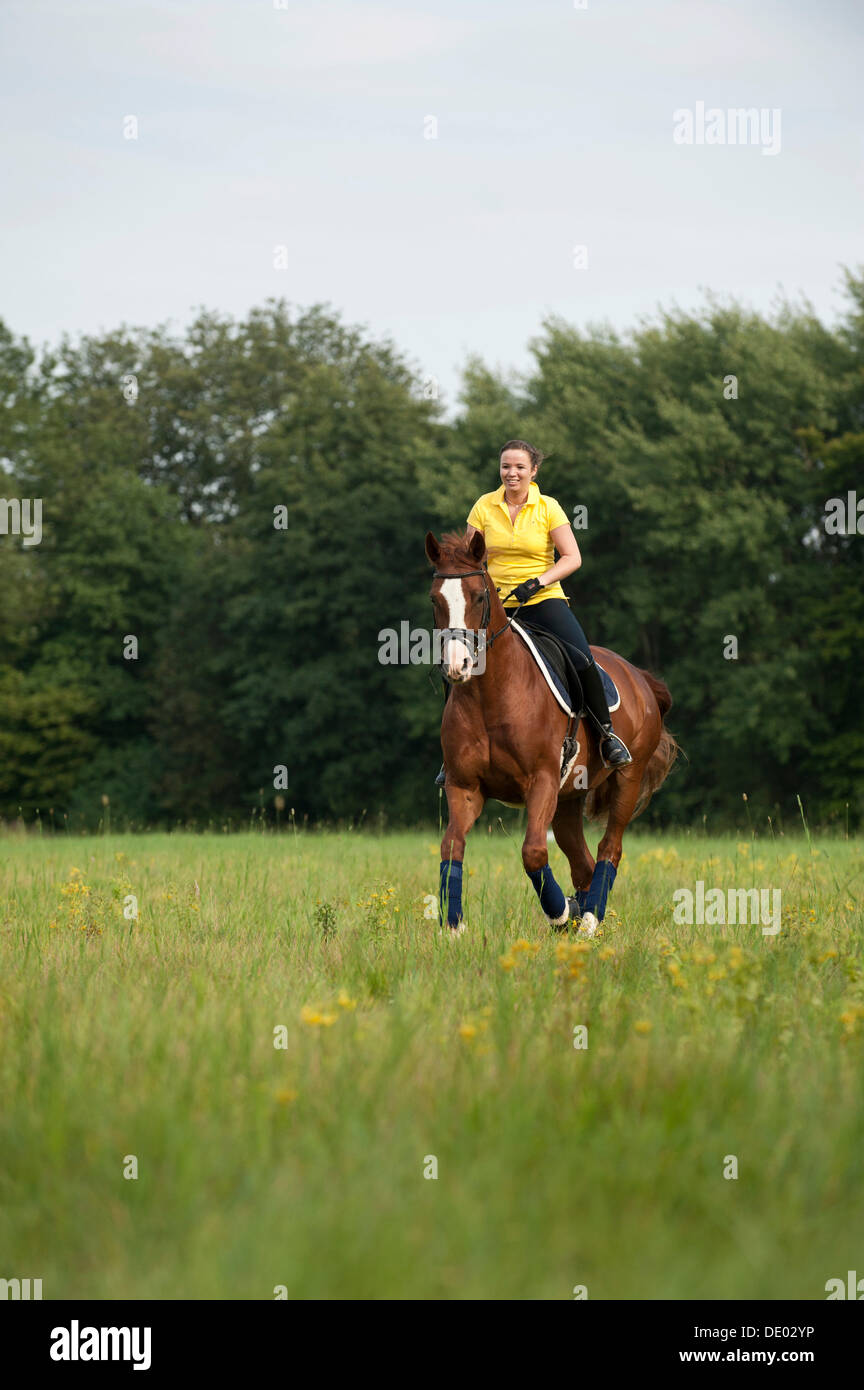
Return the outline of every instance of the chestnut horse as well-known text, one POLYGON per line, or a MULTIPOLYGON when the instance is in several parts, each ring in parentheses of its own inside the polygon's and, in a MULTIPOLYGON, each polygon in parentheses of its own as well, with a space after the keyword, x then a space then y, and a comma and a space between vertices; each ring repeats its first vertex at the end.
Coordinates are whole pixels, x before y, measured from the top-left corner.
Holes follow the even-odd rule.
POLYGON ((582 930, 592 935, 602 917, 621 856, 623 829, 646 805, 668 774, 679 748, 663 722, 672 700, 664 683, 606 648, 592 647, 592 653, 614 679, 622 700, 613 717, 614 728, 631 752, 633 762, 615 771, 604 766, 589 726, 581 720, 576 731, 580 753, 561 786, 562 745, 570 720, 553 695, 529 650, 513 630, 486 567, 486 543, 480 531, 469 540, 455 533, 445 534, 440 544, 431 532, 426 535, 426 554, 435 571, 431 592, 436 630, 447 630, 440 669, 453 686, 443 712, 441 729, 449 818, 441 845, 439 919, 455 931, 463 931, 461 889, 466 837, 488 798, 527 808, 527 824, 521 858, 550 926, 563 929, 572 917, 581 918, 582 930), (551 826, 555 839, 569 861, 575 897, 566 899, 548 863, 547 830, 551 826), (584 841, 583 809, 594 818, 608 816, 595 863, 584 841), (485 669, 478 675, 470 646, 485 643, 485 669))

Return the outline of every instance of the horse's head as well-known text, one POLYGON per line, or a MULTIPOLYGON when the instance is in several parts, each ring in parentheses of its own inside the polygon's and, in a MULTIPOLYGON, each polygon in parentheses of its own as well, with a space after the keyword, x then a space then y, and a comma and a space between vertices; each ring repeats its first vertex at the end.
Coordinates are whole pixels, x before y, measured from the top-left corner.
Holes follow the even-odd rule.
POLYGON ((427 556, 435 571, 430 596, 433 606, 435 630, 445 632, 440 667, 443 676, 454 684, 467 682, 474 672, 490 619, 490 583, 485 566, 486 545, 482 532, 476 531, 470 541, 455 533, 445 533, 440 544, 431 532, 427 533, 425 547, 427 556))

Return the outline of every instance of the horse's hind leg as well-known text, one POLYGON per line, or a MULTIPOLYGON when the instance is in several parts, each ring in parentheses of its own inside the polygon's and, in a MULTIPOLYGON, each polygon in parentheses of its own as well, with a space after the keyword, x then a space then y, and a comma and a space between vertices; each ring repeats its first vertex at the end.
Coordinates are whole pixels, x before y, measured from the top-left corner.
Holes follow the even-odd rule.
POLYGON ((608 896, 613 886, 621 856, 623 832, 633 815, 640 792, 644 763, 640 762, 631 765, 615 773, 610 781, 611 791, 609 812, 605 832, 598 847, 596 863, 589 888, 577 894, 577 905, 584 919, 590 915, 599 922, 604 918, 608 896))
POLYGON ((605 832, 598 847, 597 859, 610 862, 616 871, 621 858, 623 833, 632 818, 639 796, 645 764, 635 763, 615 773, 612 780, 614 788, 611 794, 609 812, 605 832))
POLYGON ((594 862, 585 840, 583 824, 584 795, 570 800, 560 801, 551 825, 556 842, 568 860, 572 877, 572 885, 575 892, 589 889, 594 868, 594 862))

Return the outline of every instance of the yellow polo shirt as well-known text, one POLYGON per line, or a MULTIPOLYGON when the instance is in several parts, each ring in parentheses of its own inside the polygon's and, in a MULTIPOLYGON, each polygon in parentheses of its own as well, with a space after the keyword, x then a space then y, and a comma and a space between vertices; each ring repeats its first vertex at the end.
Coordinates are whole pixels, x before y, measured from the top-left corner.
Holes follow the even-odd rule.
MULTIPOLYGON (((475 503, 467 519, 468 524, 483 533, 487 545, 489 574, 503 600, 514 587, 528 579, 541 576, 554 563, 554 548, 550 532, 560 526, 570 524, 570 520, 556 499, 541 494, 537 483, 530 482, 528 492, 528 499, 513 524, 505 499, 506 490, 503 483, 496 491, 482 495, 475 503)), ((553 597, 567 600, 560 583, 556 581, 528 600, 527 607, 553 597)))

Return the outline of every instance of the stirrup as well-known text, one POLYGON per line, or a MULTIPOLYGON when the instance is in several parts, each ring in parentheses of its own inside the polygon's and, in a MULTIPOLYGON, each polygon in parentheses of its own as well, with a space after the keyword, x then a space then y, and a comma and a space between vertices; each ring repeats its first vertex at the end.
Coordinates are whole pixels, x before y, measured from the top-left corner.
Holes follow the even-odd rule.
POLYGON ((445 774, 445 768, 443 763, 440 770, 435 779, 435 785, 443 787, 446 779, 445 774))
POLYGON ((572 758, 578 754, 579 750, 579 742, 575 735, 567 735, 564 740, 562 750, 561 766, 562 772, 572 758))
POLYGON ((599 750, 601 759, 606 767, 618 768, 629 765, 633 761, 632 756, 623 741, 613 730, 610 722, 607 726, 603 726, 602 735, 599 741, 599 750))

